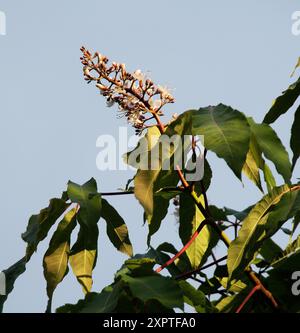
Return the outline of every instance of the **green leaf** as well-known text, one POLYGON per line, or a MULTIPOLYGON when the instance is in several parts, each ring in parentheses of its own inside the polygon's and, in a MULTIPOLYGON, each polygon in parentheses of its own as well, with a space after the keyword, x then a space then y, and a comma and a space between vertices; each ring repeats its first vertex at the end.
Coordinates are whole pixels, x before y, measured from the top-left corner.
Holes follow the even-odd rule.
MULTIPOLYGON (((242 303, 251 290, 252 286, 246 286, 248 287, 244 289, 240 292, 233 295, 228 296, 224 297, 217 302, 216 307, 221 313, 234 313, 242 303)), ((251 298, 250 301, 246 304, 245 308, 250 307, 251 303, 251 298)))
MULTIPOLYGON (((200 225, 205 219, 199 209, 195 204, 193 200, 188 193, 182 193, 180 196, 179 219, 179 235, 184 246, 188 242, 191 237, 200 225)), ((212 249, 216 244, 218 240, 210 226, 206 225, 202 229, 197 237, 190 246, 186 249, 186 254, 190 262, 192 269, 195 269, 205 262, 212 249)), ((203 206, 205 206, 203 194, 200 199, 203 206)))
POLYGON ((6 270, 3 270, 4 275, 5 273, 6 295, 0 295, 0 312, 1 314, 3 310, 3 306, 8 297, 8 296, 12 291, 14 287, 14 284, 16 280, 21 274, 25 272, 26 268, 26 257, 24 257, 6 270))
POLYGON ((76 243, 73 245, 69 259, 74 275, 76 276, 78 281, 82 286, 85 293, 90 292, 92 285, 92 272, 96 262, 97 256, 98 228, 97 223, 101 215, 101 198, 97 191, 97 186, 96 181, 92 178, 91 180, 81 186, 72 182, 68 182, 68 197, 74 202, 79 204, 80 208, 77 214, 77 219, 79 223, 80 227, 76 243))
POLYGON ((293 170, 295 166, 298 159, 300 155, 300 105, 295 112, 294 121, 291 129, 291 133, 290 146, 293 152, 292 168, 293 170))
POLYGON ((115 247, 120 251, 128 255, 132 257, 133 253, 132 245, 129 238, 128 231, 127 227, 123 219, 115 209, 115 208, 108 203, 106 199, 102 199, 102 207, 101 214, 102 218, 106 221, 107 225, 107 234, 110 240, 115 247))
POLYGON ((299 57, 296 65, 293 71, 290 76, 291 77, 293 77, 296 71, 300 66, 300 57, 299 57))
POLYGON ((185 303, 189 304, 190 306, 194 307, 197 313, 209 313, 216 312, 216 311, 206 298, 203 292, 194 288, 192 285, 187 282, 183 280, 179 281, 179 285, 183 292, 184 298, 185 303))
POLYGON ((276 133, 269 125, 265 124, 256 124, 252 118, 247 118, 252 132, 255 137, 257 142, 260 149, 266 157, 273 162, 279 174, 281 174, 287 184, 290 182, 291 174, 291 166, 288 154, 286 150, 278 137, 276 133))
POLYGON ((166 307, 171 309, 176 308, 183 309, 183 294, 181 290, 176 282, 170 278, 159 275, 154 276, 138 277, 133 278, 129 276, 125 275, 122 278, 128 285, 134 297, 135 297, 145 302, 149 300, 156 300, 166 307))
POLYGON ((289 245, 282 253, 279 257, 272 262, 272 266, 275 267, 270 271, 268 271, 269 276, 266 281, 266 284, 268 288, 272 293, 276 300, 278 300, 280 304, 284 311, 291 313, 300 312, 300 307, 299 298, 293 295, 292 291, 293 285, 296 282, 292 278, 293 273, 298 270, 300 257, 300 235, 299 237, 289 245))
POLYGON ((47 310, 47 312, 51 312, 51 306, 53 293, 57 286, 64 278, 68 271, 68 262, 70 247, 70 237, 72 232, 76 225, 76 208, 74 208, 68 212, 58 226, 50 241, 49 247, 44 256, 43 263, 44 271, 44 275, 47 282, 47 293, 49 300, 47 310))
POLYGON ((281 247, 277 244, 270 238, 265 240, 259 252, 264 259, 269 263, 270 263, 277 257, 282 253, 282 251, 281 247))
POLYGON ((239 220, 240 221, 241 221, 246 218, 249 213, 253 207, 253 204, 242 211, 237 211, 233 209, 225 207, 224 209, 227 216, 233 216, 239 220))
POLYGON ((261 156, 261 152, 258 147, 258 145, 253 135, 251 137, 249 150, 247 156, 245 163, 242 170, 247 177, 259 188, 261 192, 263 192, 259 170, 260 166, 264 163, 261 156))
MULTIPOLYGON (((159 228, 168 211, 169 203, 169 199, 165 199, 159 195, 154 195, 161 189, 167 187, 175 187, 178 183, 179 179, 176 170, 175 162, 182 156, 186 156, 189 142, 186 140, 178 140, 178 136, 181 137, 186 134, 190 134, 191 119, 188 116, 183 118, 179 117, 168 126, 163 136, 160 137, 149 153, 143 158, 147 161, 142 164, 148 166, 147 170, 139 169, 135 177, 135 195, 138 200, 145 210, 149 227, 148 244, 150 243, 150 238, 159 228), (149 154, 151 154, 152 160, 148 159, 149 154), (158 158, 153 158, 154 155, 158 158), (171 145, 167 143, 173 143, 171 145)), ((181 160, 185 161, 184 157, 181 160)))
POLYGON ((277 186, 276 183, 275 179, 269 167, 265 162, 264 165, 263 170, 265 181, 267 185, 268 192, 271 192, 273 188, 277 186))
POLYGON ((297 267, 299 262, 300 256, 300 236, 298 236, 292 243, 288 245, 286 249, 284 250, 280 256, 279 256, 271 263, 273 267, 282 270, 292 270, 296 267, 297 267))
POLYGON ((300 211, 296 213, 294 218, 293 220, 293 224, 292 222, 293 226, 292 233, 293 233, 293 235, 296 230, 300 222, 300 211))
MULTIPOLYGON (((192 268, 188 257, 185 251, 180 257, 175 260, 173 264, 168 266, 167 268, 170 274, 175 277, 183 273, 183 272, 190 271, 192 268)), ((165 257, 163 257, 165 253, 169 253, 173 255, 175 255, 179 252, 172 244, 165 242, 163 243, 157 247, 156 251, 158 258, 159 256, 158 261, 157 263, 161 265, 167 262, 170 258, 170 257, 165 255, 165 257)))
POLYGON ((81 225, 76 242, 71 249, 69 260, 72 270, 78 281, 82 285, 84 293, 87 293, 91 291, 93 281, 92 280, 92 272, 97 260, 97 250, 98 234, 99 234, 97 225, 92 225, 88 227, 81 225))
POLYGON ((78 220, 87 226, 91 224, 95 224, 99 221, 101 213, 101 198, 97 192, 97 185, 95 179, 91 178, 90 180, 81 186, 73 182, 69 181, 67 190, 68 196, 73 203, 79 204, 80 208, 78 215, 78 220))
POLYGON ((227 264, 229 275, 229 279, 236 278, 248 265, 252 260, 258 250, 261 246, 264 240, 270 237, 281 227, 283 223, 294 215, 300 204, 300 196, 298 192, 291 192, 289 186, 285 185, 277 188, 274 188, 272 192, 265 196, 257 203, 243 222, 237 238, 229 245, 227 264))
POLYGON ((288 111, 293 105, 299 96, 300 94, 300 77, 296 82, 290 85, 287 90, 284 91, 281 96, 280 96, 274 101, 272 106, 264 118, 263 122, 268 124, 272 123, 277 120, 280 116, 288 111))
POLYGON ((240 112, 222 104, 215 106, 208 106, 208 107, 190 111, 192 115, 192 135, 204 135, 204 144, 206 148, 216 153, 218 157, 223 158, 239 179, 241 179, 241 172, 244 165, 249 148, 250 138, 250 132, 248 123, 244 115, 240 112))
POLYGON ((83 313, 110 313, 116 308, 122 287, 122 283, 118 281, 118 283, 106 287, 98 294, 93 297, 91 301, 86 304, 87 305, 83 307, 80 312, 83 313))
POLYGON ((22 235, 23 240, 28 243, 27 247, 26 252, 27 261, 29 261, 32 255, 37 249, 39 242, 46 238, 48 233, 50 229, 56 221, 64 212, 69 206, 64 200, 55 198, 50 200, 49 207, 42 209, 38 215, 32 215, 29 220, 28 224, 27 229, 22 235))

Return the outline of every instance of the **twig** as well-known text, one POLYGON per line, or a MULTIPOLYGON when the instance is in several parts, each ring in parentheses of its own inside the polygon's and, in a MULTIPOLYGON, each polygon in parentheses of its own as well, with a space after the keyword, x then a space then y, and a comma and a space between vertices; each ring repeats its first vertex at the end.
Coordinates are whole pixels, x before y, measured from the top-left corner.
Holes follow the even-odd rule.
POLYGON ((204 270, 213 266, 217 264, 218 263, 222 262, 222 261, 227 259, 227 256, 224 256, 224 257, 217 259, 214 261, 208 264, 196 269, 182 274, 175 277, 176 281, 177 280, 183 279, 190 278, 190 276, 204 270))
POLYGON ((238 308, 236 311, 236 313, 240 313, 240 312, 244 307, 246 304, 254 294, 257 290, 260 290, 260 285, 257 285, 253 287, 250 292, 239 307, 238 308))
POLYGON ((102 191, 101 196, 108 196, 121 195, 134 194, 134 191, 125 191, 121 192, 103 192, 102 191))
POLYGON ((201 223, 190 239, 187 243, 180 251, 164 264, 157 268, 156 271, 158 273, 164 269, 166 267, 172 264, 176 259, 182 255, 193 242, 199 234, 200 232, 207 223, 207 221, 205 220, 201 222, 201 223))

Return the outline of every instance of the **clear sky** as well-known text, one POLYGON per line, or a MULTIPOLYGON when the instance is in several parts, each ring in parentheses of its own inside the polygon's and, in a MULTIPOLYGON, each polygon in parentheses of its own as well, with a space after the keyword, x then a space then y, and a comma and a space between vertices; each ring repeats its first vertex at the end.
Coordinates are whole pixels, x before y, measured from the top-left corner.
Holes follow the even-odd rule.
MULTIPOLYGON (((129 171, 100 172, 96 167, 96 157, 99 150, 96 146, 96 138, 102 134, 117 135, 119 126, 125 126, 125 119, 117 119, 115 108, 106 108, 104 100, 92 86, 87 86, 82 77, 79 49, 81 45, 101 52, 113 60, 126 63, 128 70, 140 69, 150 72, 154 82, 172 87, 177 102, 166 109, 166 115, 221 102, 247 113, 260 122, 276 96, 292 82, 289 76, 300 54, 300 38, 291 33, 291 14, 300 8, 298 0, 218 0, 192 0, 110 1, 94 0, 78 1, 0 0, 0 10, 6 13, 7 35, 0 37, 0 108, 1 112, 0 133, 1 172, 0 179, 1 230, 0 235, 0 270, 5 269, 24 255, 25 245, 19 235, 25 231, 29 216, 47 205, 50 198, 57 196, 64 190, 69 179, 82 183, 95 176, 100 191, 117 190, 134 174, 129 171)), ((44 312, 47 301, 41 263, 49 237, 27 265, 27 272, 19 278, 5 308, 5 312, 44 312)), ((215 205, 242 209, 260 198, 260 192, 246 180, 244 188, 223 163, 210 152, 209 159, 214 171, 213 183, 209 192, 209 201, 215 205)), ((132 196, 108 199, 118 209, 128 225, 135 253, 146 252, 147 227, 142 226, 142 209, 132 196)), ((95 270, 94 290, 98 291, 111 282, 114 274, 126 257, 116 252, 107 240, 105 232, 105 223, 101 220, 98 264, 95 270)), ((70 273, 57 290, 54 297, 54 308, 67 302, 75 302, 82 297, 81 288, 70 273)), ((176 236, 177 224, 172 212, 153 239, 153 244, 157 245, 164 241, 174 241, 179 246, 176 236)), ((284 143, 288 144, 292 113, 282 117, 275 127, 284 143)))

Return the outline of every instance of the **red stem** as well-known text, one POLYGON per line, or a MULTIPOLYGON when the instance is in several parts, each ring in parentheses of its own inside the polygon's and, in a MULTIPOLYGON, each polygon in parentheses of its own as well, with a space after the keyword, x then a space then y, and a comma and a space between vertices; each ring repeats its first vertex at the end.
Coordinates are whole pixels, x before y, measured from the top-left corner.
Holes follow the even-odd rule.
POLYGON ((157 273, 161 272, 164 268, 172 264, 176 259, 182 255, 193 242, 195 239, 199 234, 202 229, 206 224, 206 220, 204 220, 199 226, 190 239, 178 253, 176 254, 169 260, 157 269, 156 270, 157 273))
POLYGON ((261 286, 260 285, 256 285, 256 286, 252 288, 252 289, 242 303, 236 311, 236 313, 240 313, 240 312, 244 307, 246 304, 254 294, 255 292, 261 288, 261 286))

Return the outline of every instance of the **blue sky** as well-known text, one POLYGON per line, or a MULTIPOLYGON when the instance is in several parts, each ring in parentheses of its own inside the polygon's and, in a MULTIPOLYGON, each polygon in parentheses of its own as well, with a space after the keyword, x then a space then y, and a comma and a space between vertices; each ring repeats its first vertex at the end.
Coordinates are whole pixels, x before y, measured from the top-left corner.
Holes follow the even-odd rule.
MULTIPOLYGON (((166 109, 166 117, 193 108, 221 103, 228 104, 260 121, 276 96, 292 82, 289 76, 300 54, 300 38, 291 33, 293 11, 300 10, 299 1, 287 0, 272 1, 202 0, 172 1, 168 0, 136 1, 76 1, 0 0, 0 11, 6 12, 7 34, 0 37, 0 87, 1 95, 0 150, 1 154, 0 191, 1 205, 0 270, 4 269, 23 256, 25 245, 19 236, 25 229, 29 216, 47 205, 50 198, 60 195, 69 180, 82 183, 92 177, 96 178, 100 191, 117 190, 134 174, 128 171, 100 172, 96 167, 97 137, 102 134, 117 135, 119 126, 125 126, 125 120, 116 118, 116 109, 107 107, 96 89, 86 85, 82 77, 79 48, 83 45, 106 55, 113 60, 126 63, 128 70, 140 69, 150 72, 154 82, 173 88, 176 103, 166 109)), ((5 312, 43 312, 47 301, 41 263, 49 239, 47 239, 30 261, 26 273, 17 281, 14 292, 6 303, 5 312)), ((227 168, 224 162, 209 154, 214 173, 213 183, 209 191, 209 201, 215 205, 242 209, 261 197, 259 191, 247 181, 242 185, 227 168)), ((127 222, 135 252, 142 253, 146 251, 147 228, 142 226, 142 209, 132 196, 110 199, 127 222)), ((95 275, 94 290, 99 290, 112 281, 113 275, 126 257, 116 252, 106 238, 104 221, 100 221, 99 257, 95 275)), ((54 307, 82 298, 80 287, 70 273, 55 293, 54 307)), ((153 238, 153 244, 157 245, 164 241, 173 241, 178 245, 176 220, 171 211, 160 230, 153 238)), ((283 116, 274 126, 284 143, 288 145, 292 113, 283 116)))

